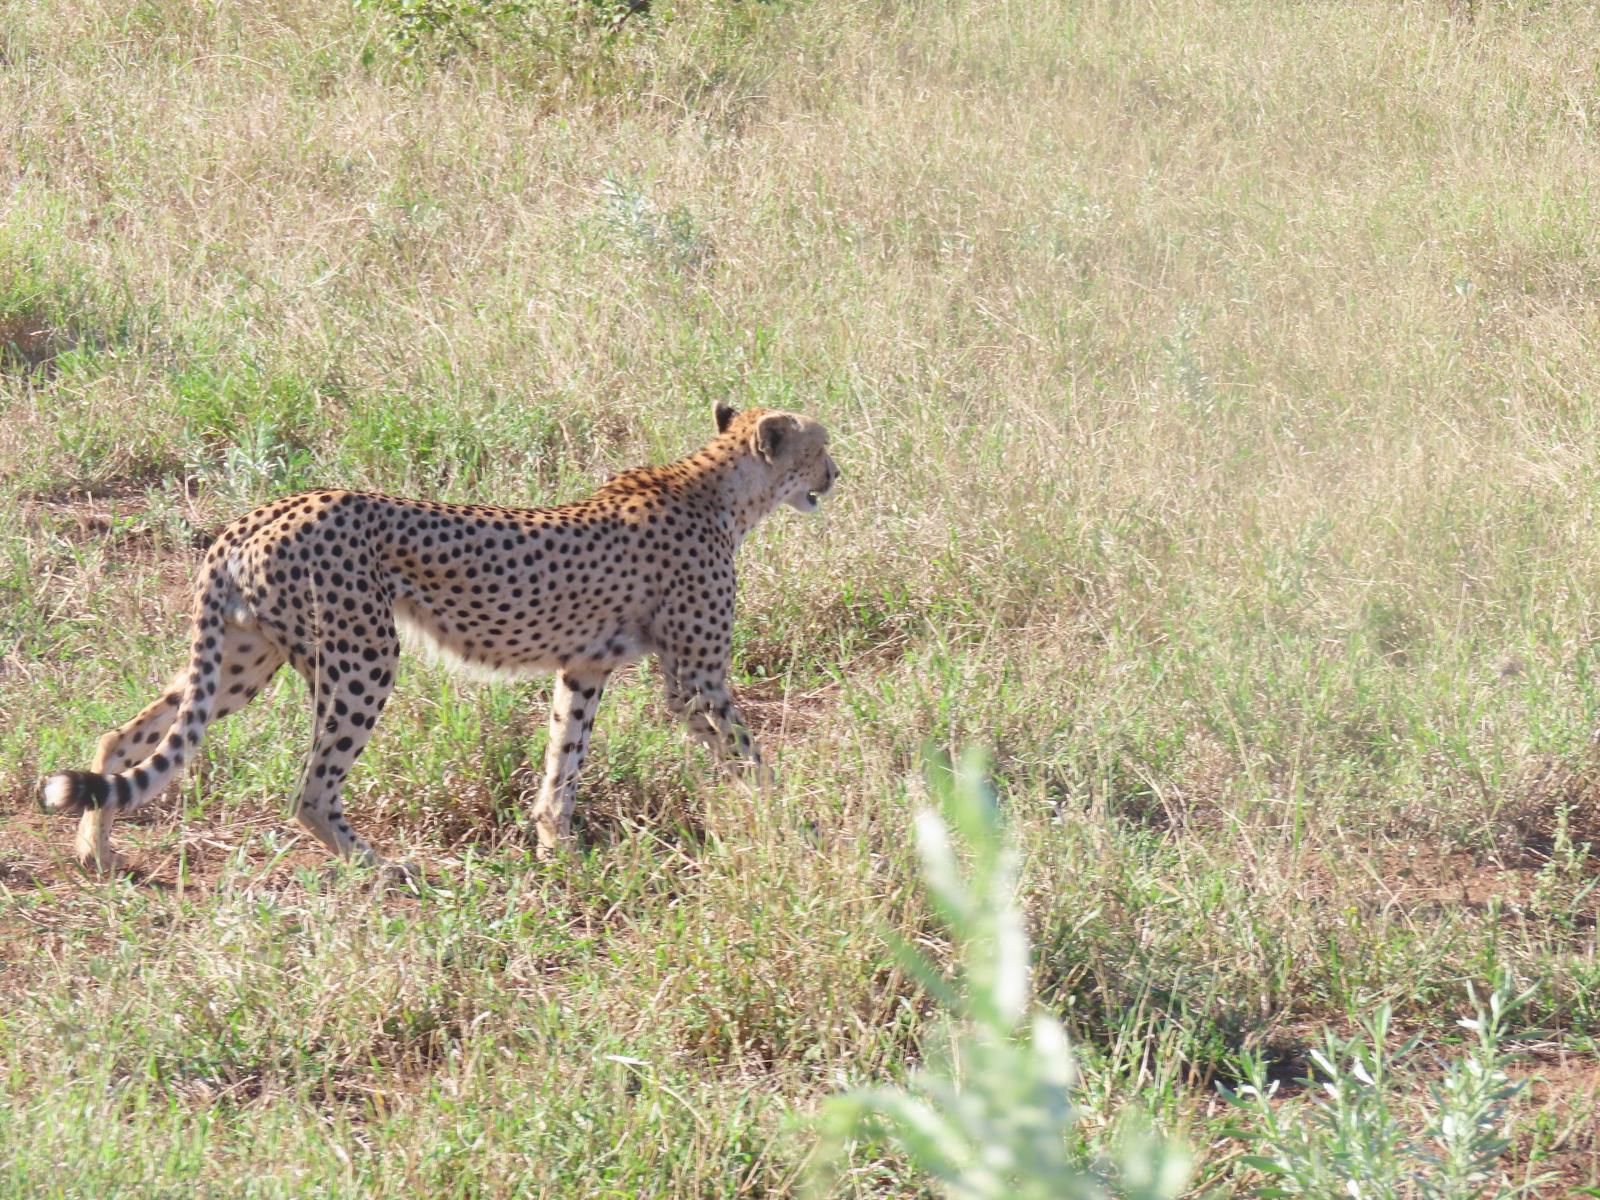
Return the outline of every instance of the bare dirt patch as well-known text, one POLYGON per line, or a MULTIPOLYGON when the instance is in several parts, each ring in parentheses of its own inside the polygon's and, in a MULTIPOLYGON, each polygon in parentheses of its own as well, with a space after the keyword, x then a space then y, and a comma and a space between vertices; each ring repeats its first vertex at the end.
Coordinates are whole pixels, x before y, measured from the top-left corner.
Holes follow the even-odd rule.
MULTIPOLYGON (((1550 898, 1543 877, 1550 862, 1520 853, 1508 861, 1504 856, 1445 846, 1355 843, 1326 849, 1300 858, 1295 869, 1298 901, 1353 907, 1370 914, 1414 920, 1436 917, 1450 911, 1488 914, 1494 910, 1528 920, 1539 920, 1550 898)), ((1584 878, 1600 872, 1600 860, 1579 860, 1584 878)), ((1588 918, 1577 923, 1592 929, 1594 921, 1592 900, 1588 918)))
POLYGON ((136 560, 186 547, 191 550, 204 550, 214 539, 218 530, 200 524, 194 513, 179 515, 173 520, 159 525, 150 512, 148 490, 155 480, 146 478, 119 478, 90 489, 70 488, 21 496, 21 510, 24 526, 31 531, 65 537, 77 544, 100 542, 118 560, 136 560))
MULTIPOLYGON (((325 850, 281 813, 234 810, 226 815, 186 817, 170 802, 159 802, 116 823, 116 841, 127 860, 126 880, 156 891, 203 895, 216 891, 224 882, 277 892, 295 888, 307 872, 320 876, 333 866, 325 850)), ((76 820, 22 811, 0 816, 0 885, 18 893, 44 891, 64 893, 97 886, 103 881, 79 867, 71 851, 76 820)))
POLYGON ((1536 868, 1530 865, 1483 860, 1470 852, 1426 847, 1384 848, 1374 851, 1372 862, 1377 882, 1387 894, 1387 902, 1412 913, 1453 908, 1483 909, 1494 901, 1520 906, 1530 901, 1536 868))
POLYGON ((26 313, 0 317, 0 371, 27 373, 37 371, 50 372, 57 357, 72 346, 71 339, 38 316, 26 313))
POLYGON ((1573 1054, 1557 1042, 1525 1046, 1522 1059, 1509 1067, 1510 1078, 1527 1083, 1522 1098, 1524 1131, 1512 1150, 1513 1161, 1528 1162, 1532 1155, 1539 1152, 1538 1170, 1553 1175, 1538 1194, 1552 1196, 1569 1196, 1600 1184, 1600 1060, 1590 1054, 1573 1054), (1537 1139, 1528 1129, 1536 1127, 1547 1132, 1537 1139))
POLYGON ((753 733, 765 741, 780 742, 792 733, 803 733, 820 724, 837 705, 840 688, 835 684, 801 690, 794 690, 780 678, 742 687, 739 691, 739 705, 753 733))

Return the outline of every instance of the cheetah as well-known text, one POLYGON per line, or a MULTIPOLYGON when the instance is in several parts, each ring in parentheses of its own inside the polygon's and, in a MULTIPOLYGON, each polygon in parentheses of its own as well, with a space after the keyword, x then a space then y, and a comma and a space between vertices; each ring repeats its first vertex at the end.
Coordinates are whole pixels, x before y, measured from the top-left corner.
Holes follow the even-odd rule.
POLYGON ((544 775, 532 814, 541 855, 570 843, 576 786, 603 688, 616 669, 647 654, 656 657, 669 709, 736 774, 765 773, 759 749, 730 693, 727 680, 735 596, 735 551, 758 522, 781 504, 812 513, 839 477, 822 424, 802 414, 716 405, 716 437, 675 464, 626 470, 586 499, 556 507, 525 509, 439 503, 342 490, 309 491, 262 506, 227 525, 206 554, 195 589, 190 657, 163 694, 129 722, 101 737, 91 770, 52 773, 39 784, 44 812, 80 816, 75 853, 84 867, 113 872, 123 864, 109 842, 113 821, 156 798, 195 757, 208 725, 245 706, 287 661, 307 681, 315 716, 313 741, 293 810, 299 823, 340 859, 384 865, 344 816, 340 793, 393 688, 402 627, 448 660, 500 675, 555 674, 544 775))

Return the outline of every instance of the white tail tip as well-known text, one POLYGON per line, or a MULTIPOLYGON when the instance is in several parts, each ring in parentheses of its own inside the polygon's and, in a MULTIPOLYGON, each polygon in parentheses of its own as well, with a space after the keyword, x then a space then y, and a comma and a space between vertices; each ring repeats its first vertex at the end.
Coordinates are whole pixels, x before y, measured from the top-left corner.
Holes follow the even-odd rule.
POLYGON ((71 777, 63 774, 49 776, 43 783, 41 794, 41 806, 46 812, 57 813, 69 808, 72 802, 73 788, 71 777))

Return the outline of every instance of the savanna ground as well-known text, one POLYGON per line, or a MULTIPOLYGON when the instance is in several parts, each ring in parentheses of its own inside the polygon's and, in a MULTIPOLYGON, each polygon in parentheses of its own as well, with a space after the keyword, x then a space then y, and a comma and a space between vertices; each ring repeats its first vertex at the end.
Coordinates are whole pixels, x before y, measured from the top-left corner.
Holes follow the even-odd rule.
MULTIPOLYGON (((1138 1109, 1198 1150, 1198 1187, 1249 1188, 1215 1088, 1255 1048, 1293 1081, 1322 1029, 1348 1030, 1383 1001, 1427 1049, 1403 1084, 1422 1097, 1433 1056, 1453 1053, 1471 984, 1532 989, 1513 1024, 1524 1092, 1505 1171, 1559 1170, 1545 1194, 1597 1182, 1600 986, 1592 842, 1600 842, 1600 446, 1600 19, 1589 4, 966 2, 657 4, 608 35, 609 11, 551 3, 406 56, 386 37, 394 11, 306 1, 64 0, 0 7, 0 1185, 5 1195, 745 1195, 791 1193, 813 1141, 800 1120, 843 1082, 901 1078, 936 1028, 923 995, 890 964, 885 926, 940 954, 908 841, 919 744, 987 745, 1024 866, 1039 997, 1077 1036, 1086 1155, 1138 1109), (468 684, 414 657, 349 788, 353 819, 388 851, 423 863, 433 885, 420 900, 333 877, 284 815, 307 736, 304 686, 287 671, 253 709, 214 728, 204 769, 118 832, 138 871, 101 883, 70 861, 71 825, 33 812, 35 777, 89 760, 96 737, 138 709, 182 659, 188 582, 211 530, 264 498, 317 483, 524 505, 571 499, 625 466, 677 456, 710 435, 712 401, 799 407, 831 425, 844 478, 821 518, 776 515, 743 551, 735 680, 780 769, 776 789, 752 801, 670 727, 648 668, 609 690, 579 797, 583 856, 543 866, 522 827, 542 750, 547 684, 468 684)), ((907 1195, 906 1166, 868 1146, 839 1195, 907 1195)))

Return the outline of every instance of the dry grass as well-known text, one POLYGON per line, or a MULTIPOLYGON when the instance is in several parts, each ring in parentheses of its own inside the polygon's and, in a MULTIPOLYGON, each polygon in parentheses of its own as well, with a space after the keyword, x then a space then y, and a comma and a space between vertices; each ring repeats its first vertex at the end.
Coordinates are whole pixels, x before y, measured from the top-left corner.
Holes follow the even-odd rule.
MULTIPOLYGON (((1573 1180, 1595 1182, 1572 1136, 1599 1022, 1593 883, 1595 672, 1597 297, 1595 15, 1587 5, 1320 4, 658 5, 609 44, 584 35, 561 54, 497 40, 446 59, 399 60, 366 13, 292 0, 250 5, 74 0, 0 15, 0 607, 0 990, 0 1137, 10 1193, 226 1191, 255 1176, 262 1194, 783 1194, 808 1143, 780 1126, 843 1078, 903 1071, 926 1030, 920 999, 885 967, 876 922, 931 937, 907 871, 908 774, 920 741, 991 744, 1022 841, 1045 997, 1072 1021, 1086 1051, 1091 1143, 1135 1100, 1227 1163, 1205 1087, 1244 1045, 1299 1047, 1388 999, 1407 1026, 1446 1038, 1467 981, 1506 972, 1537 989, 1525 1019, 1565 1063, 1525 1116, 1523 1154, 1561 1145, 1573 1180), (759 804, 707 777, 639 675, 609 696, 589 775, 591 856, 566 870, 535 870, 514 824, 542 736, 542 688, 467 686, 413 663, 351 790, 358 822, 431 867, 441 890, 421 904, 321 884, 280 818, 305 723, 294 682, 219 731, 208 771, 129 837, 145 882, 92 885, 66 866, 67 835, 26 808, 38 772, 81 762, 172 668, 196 540, 254 501, 315 481, 519 504, 572 496, 616 469, 694 445, 716 399, 804 408, 834 428, 845 480, 821 521, 775 518, 744 554, 738 657, 784 782, 759 804)), ((904 1194, 888 1160, 843 1181, 856 1194, 904 1194)))

